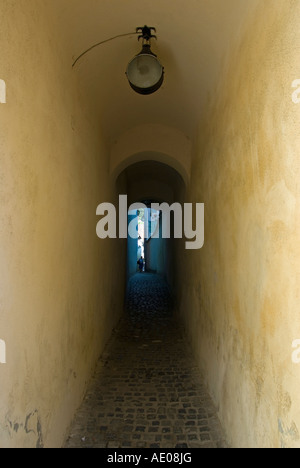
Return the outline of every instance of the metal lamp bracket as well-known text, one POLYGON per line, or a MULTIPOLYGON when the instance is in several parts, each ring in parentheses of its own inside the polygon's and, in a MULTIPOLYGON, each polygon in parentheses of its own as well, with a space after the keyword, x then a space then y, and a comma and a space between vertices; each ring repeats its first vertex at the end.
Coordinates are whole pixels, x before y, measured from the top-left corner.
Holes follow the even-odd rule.
POLYGON ((156 28, 152 27, 149 27, 145 25, 144 27, 140 27, 136 28, 136 33, 142 32, 140 33, 142 33, 138 38, 138 40, 143 39, 143 41, 148 42, 153 38, 157 39, 157 36, 152 34, 152 32, 153 30, 156 34, 156 28))

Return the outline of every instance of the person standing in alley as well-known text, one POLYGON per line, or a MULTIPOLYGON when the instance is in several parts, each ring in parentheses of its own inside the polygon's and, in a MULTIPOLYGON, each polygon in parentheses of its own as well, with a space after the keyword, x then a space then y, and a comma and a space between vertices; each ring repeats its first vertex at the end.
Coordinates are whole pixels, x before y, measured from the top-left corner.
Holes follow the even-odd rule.
POLYGON ((141 257, 137 262, 137 263, 139 267, 139 272, 142 273, 143 271, 144 264, 144 260, 142 256, 141 257))

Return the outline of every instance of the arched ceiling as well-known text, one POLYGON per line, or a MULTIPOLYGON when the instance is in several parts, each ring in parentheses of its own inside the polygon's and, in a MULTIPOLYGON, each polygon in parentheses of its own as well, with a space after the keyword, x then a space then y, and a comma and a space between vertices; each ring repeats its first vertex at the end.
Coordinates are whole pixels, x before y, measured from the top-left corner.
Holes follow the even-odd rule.
POLYGON ((207 103, 216 83, 220 80, 223 62, 231 43, 241 26, 251 7, 255 6, 258 0, 83 0, 46 0, 55 13, 55 21, 60 28, 64 39, 63 47, 67 48, 71 67, 73 62, 81 53, 94 44, 111 38, 117 35, 134 32, 136 27, 146 25, 156 27, 158 40, 153 40, 153 50, 158 56, 165 68, 165 81, 163 87, 156 93, 150 96, 142 96, 137 94, 130 88, 125 75, 127 64, 142 48, 135 35, 116 39, 99 46, 79 61, 73 71, 77 75, 87 99, 96 111, 99 118, 99 127, 111 145, 115 143, 122 134, 130 129, 140 125, 155 124, 176 128, 189 138, 193 138, 199 122, 206 111, 207 103))
POLYGON ((152 160, 145 160, 131 165, 123 171, 122 176, 125 176, 128 189, 129 204, 139 201, 143 202, 147 200, 151 201, 172 203, 181 201, 181 197, 184 193, 185 185, 183 180, 179 173, 168 165, 152 160))

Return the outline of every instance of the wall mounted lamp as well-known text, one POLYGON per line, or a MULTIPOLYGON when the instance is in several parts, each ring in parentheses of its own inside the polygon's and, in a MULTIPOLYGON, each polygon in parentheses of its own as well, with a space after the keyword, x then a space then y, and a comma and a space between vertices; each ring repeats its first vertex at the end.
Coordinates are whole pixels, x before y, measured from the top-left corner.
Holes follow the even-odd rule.
POLYGON ((137 40, 143 39, 142 51, 137 56, 133 58, 128 65, 126 73, 129 83, 133 90, 138 93, 144 95, 149 95, 154 93, 162 86, 164 79, 164 69, 157 57, 151 50, 151 39, 153 38, 157 39, 156 35, 152 35, 152 31, 156 32, 155 28, 146 26, 136 29, 137 33, 141 32, 142 33, 137 40))
POLYGON ((142 50, 139 54, 132 59, 128 65, 126 73, 129 83, 133 90, 140 94, 147 95, 153 94, 155 92, 162 86, 164 79, 164 68, 160 63, 155 54, 151 50, 151 38, 158 38, 152 34, 152 31, 156 32, 156 28, 145 26, 136 28, 135 33, 120 34, 111 38, 102 41, 92 46, 77 57, 72 66, 73 69, 76 65, 83 57, 94 49, 118 38, 129 36, 135 34, 140 34, 138 40, 142 39, 143 43, 142 50))

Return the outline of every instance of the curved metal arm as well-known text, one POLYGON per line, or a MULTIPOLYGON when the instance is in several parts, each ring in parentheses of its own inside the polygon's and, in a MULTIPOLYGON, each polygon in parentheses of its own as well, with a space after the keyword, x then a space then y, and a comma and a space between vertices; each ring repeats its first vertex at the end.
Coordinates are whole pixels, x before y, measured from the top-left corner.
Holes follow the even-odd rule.
POLYGON ((137 30, 136 32, 134 32, 123 34, 118 35, 108 39, 100 42, 92 46, 80 55, 74 62, 72 66, 72 68, 74 68, 78 61, 85 55, 95 48, 101 45, 116 39, 122 37, 138 34, 137 30))

